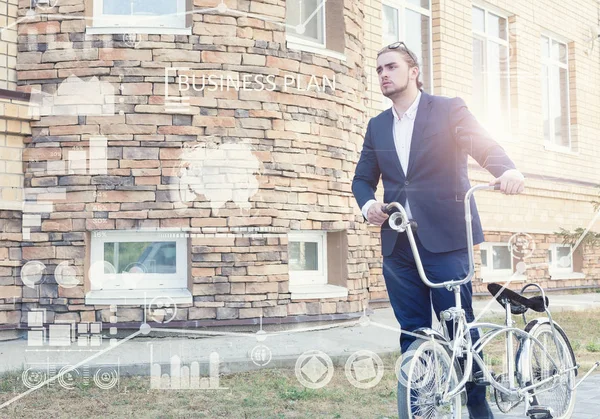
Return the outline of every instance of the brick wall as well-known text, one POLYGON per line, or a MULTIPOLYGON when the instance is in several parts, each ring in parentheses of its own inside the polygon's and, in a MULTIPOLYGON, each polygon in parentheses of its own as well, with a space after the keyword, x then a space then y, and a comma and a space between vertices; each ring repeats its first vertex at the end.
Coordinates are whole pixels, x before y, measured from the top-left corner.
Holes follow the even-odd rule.
MULTIPOLYGON (((37 260, 45 264, 49 273, 64 260, 79 269, 82 285, 68 289, 58 286, 50 275, 38 290, 24 289, 24 311, 36 307, 46 308, 51 319, 83 321, 102 320, 109 316, 108 307, 85 305, 84 296, 90 285, 85 273, 91 232, 106 229, 177 228, 198 233, 210 233, 215 227, 264 226, 295 230, 348 231, 348 276, 343 279, 349 291, 348 297, 316 300, 290 300, 286 236, 263 238, 223 237, 190 239, 193 305, 179 306, 176 320, 215 319, 235 319, 360 312, 366 304, 368 281, 362 243, 356 239, 362 217, 354 205, 350 186, 365 125, 363 35, 363 12, 360 6, 345 2, 343 19, 347 31, 345 61, 286 49, 283 27, 252 18, 194 14, 193 35, 140 35, 137 45, 130 45, 119 35, 85 35, 83 22, 37 18, 19 26, 19 90, 55 95, 61 82, 74 75, 86 80, 95 75, 101 83, 109 83, 116 93, 114 116, 43 116, 32 124, 32 136, 25 142, 25 185, 39 199, 55 187, 65 188, 65 199, 53 199, 53 212, 42 215, 41 227, 32 229, 31 238, 23 241, 23 261, 37 260), (216 213, 207 199, 200 195, 189 208, 178 208, 171 193, 184 144, 199 144, 209 135, 221 143, 250 142, 264 167, 257 194, 251 198, 251 208, 244 217, 231 201, 216 213), (192 71, 209 71, 213 74, 259 73, 274 74, 280 87, 285 72, 306 82, 311 75, 336 77, 336 89, 323 92, 218 90, 197 92, 190 99, 190 112, 184 115, 164 113, 164 67, 188 67, 192 71), (108 137, 108 175, 50 174, 44 171, 48 163, 67 159, 70 151, 88 149, 90 136, 108 137)), ((285 2, 228 2, 279 19, 285 2)), ((143 313, 141 306, 119 306, 119 321, 142 321, 143 313)), ((83 0, 70 0, 58 8, 75 15, 87 13, 83 0)), ((206 7, 215 2, 195 0, 195 7, 206 7)))
MULTIPOLYGON (((557 239, 555 233, 562 227, 568 229, 587 226, 594 217, 593 207, 588 203, 598 197, 598 189, 594 187, 600 180, 597 164, 600 148, 597 139, 600 134, 600 99, 596 93, 600 90, 600 73, 597 51, 590 55, 586 53, 590 27, 598 24, 598 3, 580 0, 561 4, 551 1, 524 2, 507 0, 483 2, 479 6, 491 6, 506 13, 509 25, 511 126, 509 136, 492 132, 526 177, 526 193, 517 197, 507 197, 491 192, 479 193, 476 198, 487 238, 510 232, 526 232, 534 235, 540 248, 557 239), (543 146, 540 36, 545 33, 555 34, 568 41, 569 65, 571 136, 574 152, 564 153, 547 150, 543 146)), ((433 70, 433 94, 463 97, 469 105, 472 93, 472 6, 479 3, 465 0, 431 0, 433 70)), ((369 0, 365 8, 366 71, 369 76, 368 93, 370 118, 381 112, 381 93, 375 71, 376 55, 382 44, 382 1, 369 0)), ((600 286, 599 250, 586 248, 584 260, 585 280, 550 281, 547 271, 534 269, 528 279, 540 281, 547 287, 600 286)), ((372 298, 387 298, 381 270, 381 258, 375 251, 368 261, 370 272, 370 294, 372 298)), ((470 174, 473 183, 486 183, 492 178, 489 173, 477 170, 477 163, 472 160, 473 167, 470 174)), ((376 249, 379 245, 378 230, 374 227, 364 240, 376 249)), ((474 280, 475 292, 482 292, 486 289, 479 275, 474 280)), ((377 197, 382 200, 382 187, 380 183, 377 197)))

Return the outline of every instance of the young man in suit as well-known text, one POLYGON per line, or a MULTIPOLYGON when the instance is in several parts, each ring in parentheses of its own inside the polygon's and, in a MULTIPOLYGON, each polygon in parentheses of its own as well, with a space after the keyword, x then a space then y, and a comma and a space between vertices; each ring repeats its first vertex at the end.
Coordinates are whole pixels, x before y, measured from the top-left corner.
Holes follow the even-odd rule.
MULTIPOLYGON (((436 314, 454 305, 453 293, 444 288, 429 289, 420 279, 407 236, 391 229, 387 221, 388 215, 382 211, 386 203, 399 202, 405 209, 409 218, 418 222, 415 238, 426 275, 430 280, 439 282, 466 277, 469 269, 465 223, 464 196, 470 186, 467 167, 469 154, 495 177, 489 184, 500 184, 500 189, 507 194, 521 193, 524 189, 524 178, 502 148, 481 126, 469 111, 462 99, 429 95, 421 90, 417 57, 401 42, 390 45, 380 51, 377 58, 377 72, 382 93, 393 101, 393 106, 369 121, 361 154, 352 184, 352 190, 365 219, 370 223, 381 226, 381 240, 383 260, 383 273, 391 305, 403 331, 413 331, 421 327, 432 327, 431 304, 436 314), (381 176, 383 182, 385 203, 377 202, 374 195, 381 176)), ((469 417, 475 419, 494 418, 485 397, 485 387, 467 383, 469 417)), ((470 283, 461 286, 461 298, 468 322, 474 319, 472 308, 472 288, 470 283)), ((473 244, 483 243, 483 234, 474 198, 471 202, 473 233, 473 244)), ((403 333, 400 339, 403 354, 415 338, 403 333)), ((475 329, 472 333, 473 340, 480 337, 475 329)))

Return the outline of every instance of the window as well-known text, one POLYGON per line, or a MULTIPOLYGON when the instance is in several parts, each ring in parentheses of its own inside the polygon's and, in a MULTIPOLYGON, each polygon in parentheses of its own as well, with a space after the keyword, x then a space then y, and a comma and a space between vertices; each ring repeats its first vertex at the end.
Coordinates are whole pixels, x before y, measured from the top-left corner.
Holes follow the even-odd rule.
POLYGON ((486 242, 479 245, 481 260, 481 272, 484 282, 492 282, 500 280, 508 280, 508 279, 520 281, 526 278, 522 275, 513 275, 514 271, 514 258, 507 243, 490 243, 486 242))
MULTIPOLYGON (((418 59, 421 73, 420 79, 423 84, 423 90, 432 93, 432 76, 431 13, 429 0, 384 0, 382 7, 382 47, 401 40, 414 52, 418 59)), ((384 108, 389 108, 392 102, 384 97, 384 108)))
POLYGON ((325 47, 325 8, 322 0, 296 0, 296 1, 287 1, 286 24, 293 26, 295 31, 295 36, 312 44, 319 47, 325 47))
POLYGON ((348 289, 345 285, 347 280, 347 236, 345 231, 336 232, 314 231, 292 231, 288 235, 289 290, 292 294, 291 299, 301 299, 343 297, 348 296, 348 289))
POLYGON ((164 33, 189 34, 191 25, 191 15, 185 12, 191 11, 193 7, 192 3, 186 0, 174 0, 170 1, 158 0, 93 0, 93 26, 87 29, 87 33, 164 33))
POLYGON ((142 231, 100 231, 92 233, 91 244, 89 278, 92 297, 123 298, 128 300, 143 298, 145 293, 154 291, 169 296, 171 290, 175 296, 189 296, 191 302, 191 295, 187 289, 188 279, 188 271, 187 262, 188 258, 187 241, 183 233, 174 233, 142 231))
POLYGON ((287 48, 295 49, 333 57, 341 60, 345 60, 344 52, 345 48, 344 9, 343 0, 286 0, 286 30, 287 48))
POLYGON ((567 45, 556 40, 546 36, 541 36, 542 82, 542 92, 544 140, 547 146, 571 149, 569 115, 569 97, 568 93, 569 87, 568 76, 567 45))
POLYGON ((548 251, 549 267, 550 274, 556 274, 573 273, 573 256, 572 247, 569 245, 559 245, 553 244, 548 251))
POLYGON ((297 285, 315 285, 327 283, 327 274, 326 263, 327 259, 326 248, 326 234, 323 232, 295 232, 289 234, 289 246, 288 260, 290 275, 290 281, 297 285))
POLYGON ((507 131, 510 122, 509 113, 510 109, 509 64, 509 47, 507 18, 491 11, 480 7, 472 7, 473 51, 473 100, 471 108, 476 116, 491 133, 496 134, 507 131))

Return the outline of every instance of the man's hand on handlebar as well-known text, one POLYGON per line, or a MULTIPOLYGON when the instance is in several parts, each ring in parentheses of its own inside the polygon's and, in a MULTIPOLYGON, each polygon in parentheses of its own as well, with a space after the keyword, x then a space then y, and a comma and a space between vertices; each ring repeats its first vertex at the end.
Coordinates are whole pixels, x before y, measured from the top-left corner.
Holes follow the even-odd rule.
POLYGON ((389 215, 382 211, 387 205, 383 203, 375 202, 370 207, 367 213, 368 222, 375 225, 380 226, 388 219, 389 215))
POLYGON ((509 169, 504 172, 501 176, 495 179, 489 183, 490 186, 495 185, 500 185, 499 189, 506 194, 521 194, 524 190, 524 177, 518 170, 514 169, 509 169))

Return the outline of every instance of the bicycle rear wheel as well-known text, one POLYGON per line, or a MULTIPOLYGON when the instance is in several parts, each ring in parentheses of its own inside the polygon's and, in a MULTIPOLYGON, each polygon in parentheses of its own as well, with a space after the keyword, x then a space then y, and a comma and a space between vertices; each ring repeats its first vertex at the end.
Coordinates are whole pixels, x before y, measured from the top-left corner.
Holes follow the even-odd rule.
MULTIPOLYGON (((553 336, 552 329, 549 323, 536 323, 529 333, 540 342, 547 353, 537 344, 531 345, 530 366, 532 384, 538 383, 572 367, 575 365, 571 346, 565 333, 559 326, 555 324, 556 342, 553 336)), ((575 398, 575 392, 571 390, 575 384, 575 369, 561 374, 555 381, 551 381, 533 390, 533 405, 551 408, 555 419, 567 419, 571 417, 574 408, 575 398)))
POLYGON ((451 364, 451 358, 446 348, 437 341, 416 339, 403 355, 400 369, 397 373, 399 379, 398 392, 398 406, 400 418, 455 419, 461 419, 461 398, 459 394, 454 399, 444 404, 440 403, 442 393, 448 384, 448 390, 454 389, 458 383, 459 375, 456 370, 455 365, 451 364))

